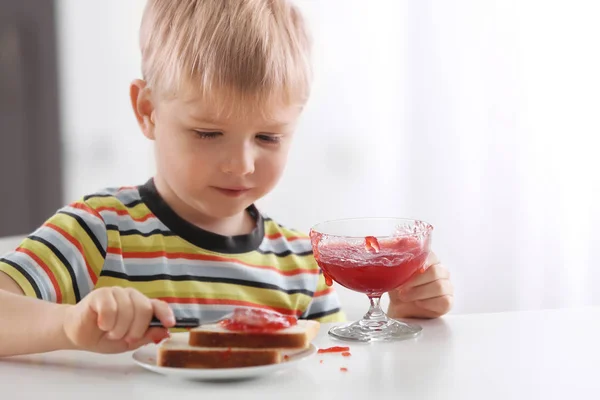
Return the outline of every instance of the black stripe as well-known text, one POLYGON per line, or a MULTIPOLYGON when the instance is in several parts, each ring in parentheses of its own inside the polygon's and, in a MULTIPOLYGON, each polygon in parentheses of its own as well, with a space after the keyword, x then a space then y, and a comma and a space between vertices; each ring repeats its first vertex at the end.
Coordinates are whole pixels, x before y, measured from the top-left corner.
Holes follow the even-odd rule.
POLYGON ((304 289, 291 289, 287 290, 275 285, 262 282, 244 280, 227 278, 184 275, 170 275, 166 274, 144 275, 129 275, 119 272, 103 270, 100 275, 121 279, 132 282, 149 282, 159 280, 182 281, 192 281, 210 283, 224 283, 257 288, 274 290, 285 293, 289 295, 298 294, 304 294, 311 297, 314 295, 314 292, 304 289))
POLYGON ((128 203, 123 203, 124 206, 128 208, 133 208, 138 205, 141 204, 143 204, 143 201, 140 199, 136 199, 138 200, 134 200, 128 203))
POLYGON ((81 227, 87 234, 94 244, 100 254, 102 258, 106 258, 106 252, 102 245, 98 239, 83 219, 79 216, 73 213, 65 211, 59 211, 59 213, 69 216, 76 220, 81 227))
POLYGON ((257 252, 261 254, 266 255, 273 254, 278 257, 284 257, 288 256, 292 254, 301 257, 308 256, 313 254, 312 250, 301 252, 294 252, 290 250, 289 249, 281 252, 273 252, 275 251, 257 249, 257 252))
POLYGON ((171 236, 176 236, 176 234, 170 231, 166 231, 158 229, 153 230, 149 232, 142 232, 138 230, 134 229, 128 230, 122 230, 116 225, 106 225, 107 230, 118 231, 120 236, 132 236, 137 235, 145 237, 149 237, 154 235, 171 236))
POLYGON ((87 201, 94 198, 102 198, 115 197, 114 194, 90 194, 92 195, 88 195, 84 196, 83 200, 86 201, 87 201))
POLYGON ((81 298, 74 271, 71 265, 60 251, 53 245, 46 240, 40 237, 31 235, 29 239, 36 241, 43 244, 51 250, 55 255, 63 264, 67 270, 71 279, 75 299, 77 303, 81 300, 81 298))
POLYGON ((306 319, 316 319, 326 317, 326 316, 334 314, 341 311, 341 309, 339 308, 333 308, 335 309, 328 310, 323 312, 311 314, 303 318, 306 319))
POLYGON ((138 235, 144 237, 149 237, 155 235, 159 235, 168 237, 171 236, 176 236, 173 232, 169 231, 165 231, 158 229, 153 230, 149 232, 141 232, 137 230, 133 229, 131 230, 126 230, 120 231, 120 236, 131 236, 138 235))
MULTIPOLYGON (((116 198, 116 194, 94 194, 90 195, 84 196, 83 201, 87 201, 94 198, 108 198, 112 197, 116 198)), ((141 199, 137 199, 127 203, 123 203, 124 206, 128 208, 132 208, 140 204, 143 204, 143 201, 141 199)))
POLYGON ((21 267, 17 264, 11 261, 4 258, 0 258, 0 262, 3 262, 11 266, 22 274, 32 286, 37 298, 39 299, 43 299, 42 295, 37 285, 30 274, 28 273, 21 267))

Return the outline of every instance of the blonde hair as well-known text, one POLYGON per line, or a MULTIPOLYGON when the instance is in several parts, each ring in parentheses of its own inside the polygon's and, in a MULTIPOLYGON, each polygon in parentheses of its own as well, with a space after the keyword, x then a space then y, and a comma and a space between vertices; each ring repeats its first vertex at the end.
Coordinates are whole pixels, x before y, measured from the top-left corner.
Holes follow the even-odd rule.
POLYGON ((176 95, 183 85, 194 85, 204 99, 213 100, 217 90, 225 103, 252 103, 256 105, 277 101, 288 103, 306 101, 310 90, 311 77, 310 56, 310 39, 303 19, 298 9, 287 0, 148 0, 141 24, 140 39, 143 78, 152 90, 169 95, 176 95))

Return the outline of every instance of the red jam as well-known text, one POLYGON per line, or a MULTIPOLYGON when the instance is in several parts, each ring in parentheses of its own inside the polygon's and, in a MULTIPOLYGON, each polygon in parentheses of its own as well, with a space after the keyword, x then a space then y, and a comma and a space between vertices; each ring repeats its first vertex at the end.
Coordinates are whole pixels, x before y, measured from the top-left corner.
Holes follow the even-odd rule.
POLYGON ((325 282, 327 286, 332 286, 333 284, 332 278, 324 272, 323 273, 325 280, 325 282))
POLYGON ((341 355, 345 357, 347 357, 351 356, 351 353, 349 352, 342 352, 341 355))
POLYGON ((351 349, 349 347, 345 347, 335 346, 334 347, 319 349, 318 352, 319 354, 326 353, 346 352, 347 352, 351 349))
POLYGON ((341 370, 339 371, 343 372, 347 372, 349 370, 347 368, 343 367, 339 369, 341 370))
POLYGON ((255 309, 238 308, 234 310, 232 317, 221 321, 220 325, 224 328, 231 331, 255 333, 269 333, 288 328, 297 324, 297 319, 293 316, 288 316, 270 311, 255 309))
POLYGON ((368 252, 373 253, 379 253, 380 249, 380 246, 378 241, 376 237, 372 236, 367 236, 365 239, 365 248, 368 252))

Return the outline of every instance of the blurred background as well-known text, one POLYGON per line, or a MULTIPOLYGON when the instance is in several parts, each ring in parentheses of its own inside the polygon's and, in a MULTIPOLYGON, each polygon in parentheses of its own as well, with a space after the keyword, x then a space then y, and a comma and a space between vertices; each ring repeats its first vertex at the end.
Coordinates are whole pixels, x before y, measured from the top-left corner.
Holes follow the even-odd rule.
MULTIPOLYGON (((600 84, 599 3, 595 1, 473 0, 371 0, 296 0, 308 18, 315 41, 316 80, 312 97, 300 125, 287 171, 278 188, 259 204, 262 210, 285 225, 304 230, 325 219, 359 216, 398 216, 424 219, 434 224, 434 249, 452 273, 457 295, 454 313, 490 312, 593 305, 600 305, 600 263, 595 252, 600 248, 600 84)), ((134 185, 145 182, 154 173, 151 144, 140 133, 129 105, 128 84, 140 75, 140 58, 136 36, 145 0, 0 0, 0 236, 28 234, 63 204, 106 186, 134 185)), ((367 298, 342 290, 341 296, 351 318, 359 317, 367 308, 367 298)))

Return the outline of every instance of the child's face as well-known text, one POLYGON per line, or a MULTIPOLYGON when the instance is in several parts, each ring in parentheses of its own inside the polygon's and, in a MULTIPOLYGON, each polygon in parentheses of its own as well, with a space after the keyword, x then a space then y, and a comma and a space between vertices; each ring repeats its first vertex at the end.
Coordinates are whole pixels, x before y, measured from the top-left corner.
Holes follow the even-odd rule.
POLYGON ((153 122, 153 135, 158 175, 167 183, 174 194, 190 208, 208 217, 217 218, 229 217, 239 213, 272 190, 283 172, 296 123, 301 111, 301 106, 275 106, 265 112, 246 115, 219 116, 217 109, 190 94, 185 94, 174 99, 164 100, 154 104, 153 122))

